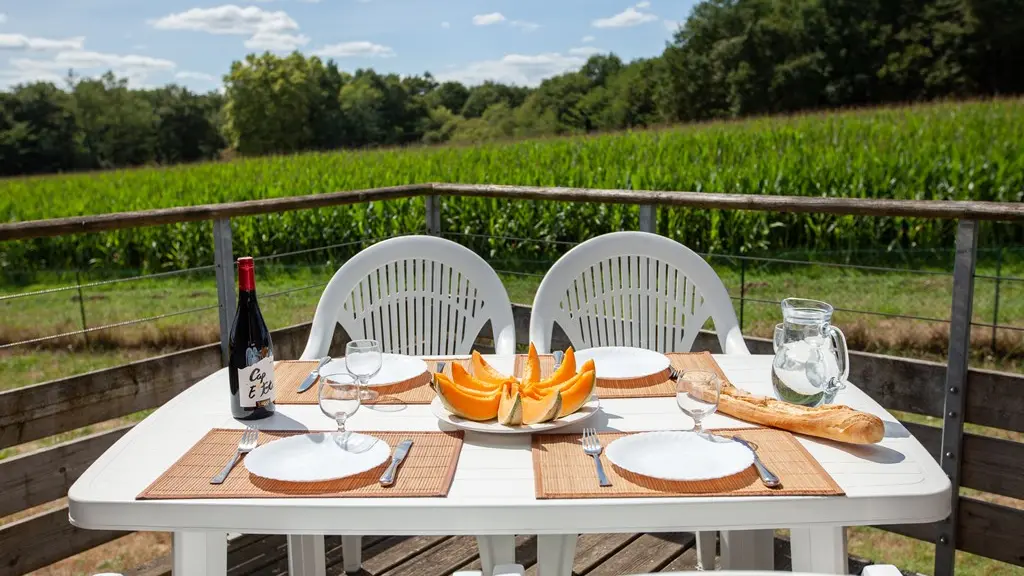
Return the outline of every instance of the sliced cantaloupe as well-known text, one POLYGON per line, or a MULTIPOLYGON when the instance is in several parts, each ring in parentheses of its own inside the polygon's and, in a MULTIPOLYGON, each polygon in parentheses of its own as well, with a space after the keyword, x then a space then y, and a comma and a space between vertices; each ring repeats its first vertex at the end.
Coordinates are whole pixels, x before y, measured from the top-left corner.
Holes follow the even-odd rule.
POLYGON ((532 384, 540 381, 541 371, 540 359, 534 344, 530 342, 526 363, 521 380, 525 384, 532 384))
POLYGON ((451 370, 452 380, 458 387, 469 390, 481 391, 487 393, 492 393, 501 389, 501 383, 492 383, 483 381, 471 375, 461 364, 456 362, 452 364, 451 370))
POLYGON ((474 350, 471 356, 471 366, 473 376, 484 383, 496 385, 500 388, 502 384, 511 377, 498 371, 485 361, 480 353, 474 350))
POLYGON ((588 402, 596 387, 596 379, 594 370, 590 369, 580 373, 572 380, 572 384, 561 389, 561 406, 559 412, 558 417, 566 416, 577 411, 588 402))
POLYGON ((480 421, 490 420, 496 418, 501 398, 501 391, 496 391, 488 395, 465 390, 457 386, 446 376, 442 374, 435 374, 433 381, 434 389, 445 408, 453 414, 469 420, 480 421))
POLYGON ((556 391, 541 399, 522 398, 523 410, 523 423, 528 424, 533 424, 547 422, 558 417, 562 405, 562 401, 560 392, 556 391))
POLYGON ((506 383, 501 393, 497 412, 497 419, 500 424, 511 426, 516 426, 523 423, 523 405, 522 398, 516 386, 510 383, 506 383))
POLYGON ((565 352, 563 360, 559 366, 550 376, 535 383, 533 387, 541 390, 552 389, 566 382, 576 374, 576 363, 573 348, 569 347, 565 352))

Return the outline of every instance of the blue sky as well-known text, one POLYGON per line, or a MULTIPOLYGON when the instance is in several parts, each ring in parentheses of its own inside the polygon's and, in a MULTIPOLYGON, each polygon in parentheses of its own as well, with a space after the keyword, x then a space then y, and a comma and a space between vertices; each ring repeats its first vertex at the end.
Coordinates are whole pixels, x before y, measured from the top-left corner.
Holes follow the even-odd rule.
POLYGON ((35 80, 61 80, 72 67, 77 75, 94 76, 110 68, 137 87, 179 83, 200 91, 218 88, 231 63, 251 52, 297 50, 335 59, 344 70, 369 67, 385 72, 411 74, 429 71, 440 79, 454 79, 473 84, 489 79, 528 85, 580 65, 592 53, 613 51, 625 60, 659 54, 679 21, 685 20, 696 0, 477 0, 265 0, 234 3, 212 0, 0 0, 0 86, 35 80))

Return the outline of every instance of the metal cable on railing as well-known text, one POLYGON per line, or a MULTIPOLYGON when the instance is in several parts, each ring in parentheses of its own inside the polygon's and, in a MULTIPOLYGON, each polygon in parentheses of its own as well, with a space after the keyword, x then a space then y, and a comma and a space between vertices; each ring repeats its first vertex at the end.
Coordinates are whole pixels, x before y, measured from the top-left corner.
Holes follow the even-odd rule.
POLYGON ((129 277, 97 281, 83 284, 78 284, 45 289, 29 292, 5 295, 0 295, 0 301, 11 300, 31 296, 39 296, 71 290, 76 290, 139 280, 167 277, 177 275, 200 271, 214 270, 215 266, 211 265, 204 266, 129 277))
POLYGON ((57 339, 79 335, 87 334, 99 331, 159 320, 171 317, 194 313, 213 309, 217 309, 220 305, 209 305, 142 318, 135 319, 79 330, 66 332, 48 336, 14 342, 0 345, 0 350, 22 345, 34 344, 57 339))
POLYGON ((401 235, 392 235, 383 237, 340 243, 326 246, 281 253, 273 254, 262 256, 254 257, 254 261, 263 261, 316 252, 338 248, 364 244, 374 243, 396 237, 401 235))

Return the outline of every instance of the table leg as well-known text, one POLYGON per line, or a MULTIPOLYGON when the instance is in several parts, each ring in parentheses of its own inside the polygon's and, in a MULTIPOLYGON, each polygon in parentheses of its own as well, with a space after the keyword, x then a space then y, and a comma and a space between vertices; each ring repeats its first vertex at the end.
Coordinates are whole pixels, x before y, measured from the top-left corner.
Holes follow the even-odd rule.
POLYGON ((225 576, 227 569, 227 540, 226 533, 220 532, 174 532, 172 546, 173 567, 172 572, 174 576, 225 576))
POLYGON ((288 551, 289 573, 292 576, 326 576, 326 564, 324 536, 320 535, 287 535, 288 551))
POLYGON ((539 535, 537 539, 537 558, 538 576, 571 576, 577 539, 577 534, 564 534, 562 535, 539 535))
POLYGON ((720 546, 721 566, 723 570, 774 570, 774 530, 733 530, 720 532, 720 546))
POLYGON ((703 531, 696 534, 696 545, 698 569, 709 571, 715 570, 716 564, 717 531, 703 531))
POLYGON ((343 558, 343 567, 345 572, 352 574, 358 573, 361 569, 361 536, 342 536, 343 558))
POLYGON ((515 563, 515 535, 484 535, 486 536, 476 536, 480 557, 483 576, 491 576, 495 566, 515 563))
POLYGON ((848 574, 847 540, 845 527, 823 526, 806 528, 791 528, 790 533, 792 565, 793 572, 808 572, 826 574, 848 574))

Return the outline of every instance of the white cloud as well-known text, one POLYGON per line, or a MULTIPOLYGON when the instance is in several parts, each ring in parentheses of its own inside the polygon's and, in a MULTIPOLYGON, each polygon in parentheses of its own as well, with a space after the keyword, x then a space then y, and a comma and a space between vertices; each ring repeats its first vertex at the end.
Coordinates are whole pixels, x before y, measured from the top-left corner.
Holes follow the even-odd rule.
POLYGON ((495 12, 487 14, 475 15, 472 20, 473 24, 479 26, 485 26, 495 24, 506 19, 504 15, 499 12, 495 12))
POLYGON ((590 56, 601 53, 602 51, 601 49, 591 46, 583 46, 581 47, 575 47, 568 50, 569 54, 575 56, 589 57, 590 56))
POLYGON ((439 81, 455 80, 468 84, 479 84, 488 80, 527 86, 535 86, 546 78, 579 68, 585 63, 585 59, 579 56, 556 53, 544 53, 533 55, 509 54, 498 60, 480 61, 436 75, 439 81))
POLYGON ((508 24, 513 27, 521 29, 525 32, 532 32, 538 29, 541 26, 538 24, 533 22, 517 20, 513 20, 508 24))
POLYGON ((645 2, 642 2, 635 7, 629 7, 622 12, 610 17, 597 19, 592 21, 592 25, 597 28, 615 28, 630 27, 657 20, 659 18, 653 14, 638 11, 637 7, 644 8, 645 2))
POLYGON ((581 42, 586 43, 590 43, 596 40, 595 36, 590 35, 586 35, 588 36, 584 36, 581 40, 581 42))
POLYGON ((332 58, 355 57, 391 57, 395 56, 393 49, 387 46, 381 45, 366 41, 350 41, 331 45, 327 45, 313 52, 317 56, 332 58))
POLYGON ((149 22, 154 28, 166 30, 182 30, 197 31, 220 35, 250 35, 244 44, 247 49, 283 52, 292 51, 309 43, 309 38, 302 34, 295 33, 300 27, 285 11, 268 11, 255 6, 241 7, 229 4, 210 8, 195 8, 182 12, 168 15, 149 22))
POLYGON ((165 30, 182 30, 199 31, 214 34, 241 35, 252 35, 258 32, 278 32, 299 30, 298 24, 284 11, 271 12, 255 6, 241 7, 229 4, 210 8, 195 8, 182 12, 168 15, 149 22, 155 28, 165 30))
POLYGON ((207 73, 192 71, 180 71, 175 74, 175 78, 181 80, 196 80, 211 83, 216 83, 220 81, 218 77, 207 73))
POLYGON ((77 37, 62 39, 51 39, 34 37, 30 37, 20 34, 0 34, 0 50, 35 51, 80 50, 84 44, 84 37, 77 37))
POLYGON ((649 1, 644 0, 636 4, 635 7, 641 9, 645 8, 649 8, 651 4, 649 1))
POLYGON ((450 24, 448 21, 444 21, 439 25, 444 29, 448 29, 450 28, 450 24))
POLYGON ((663 23, 666 29, 671 32, 676 32, 678 29, 681 23, 678 21, 668 19, 664 19, 663 23))
POLYGON ((59 83, 65 79, 68 70, 73 70, 76 76, 90 77, 111 71, 117 76, 127 78, 132 86, 139 87, 148 86, 148 78, 151 73, 172 70, 177 66, 173 61, 141 55, 130 54, 124 55, 81 50, 68 50, 59 52, 51 59, 13 58, 10 61, 11 69, 3 71, 0 75, 10 84, 34 81, 48 81, 59 83))
POLYGON ((278 52, 291 52, 309 43, 309 38, 302 34, 294 34, 281 32, 265 31, 259 31, 245 41, 244 47, 254 50, 264 50, 278 52))

